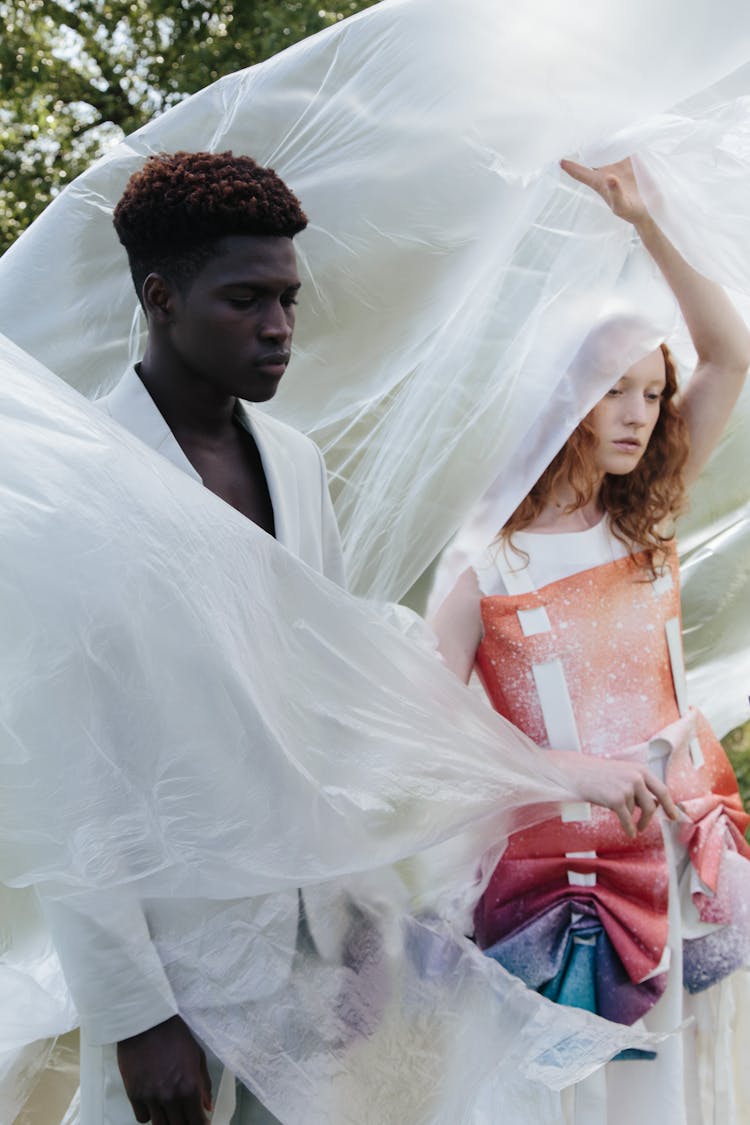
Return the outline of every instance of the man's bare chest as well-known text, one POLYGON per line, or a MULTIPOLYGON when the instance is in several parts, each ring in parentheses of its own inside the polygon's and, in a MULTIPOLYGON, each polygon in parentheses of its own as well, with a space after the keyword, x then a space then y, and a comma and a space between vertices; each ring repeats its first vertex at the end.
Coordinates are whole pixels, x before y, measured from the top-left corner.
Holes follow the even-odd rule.
POLYGON ((224 443, 209 448, 196 446, 184 450, 207 488, 270 534, 275 536, 275 523, 273 507, 263 465, 256 444, 249 433, 237 426, 238 433, 224 443))

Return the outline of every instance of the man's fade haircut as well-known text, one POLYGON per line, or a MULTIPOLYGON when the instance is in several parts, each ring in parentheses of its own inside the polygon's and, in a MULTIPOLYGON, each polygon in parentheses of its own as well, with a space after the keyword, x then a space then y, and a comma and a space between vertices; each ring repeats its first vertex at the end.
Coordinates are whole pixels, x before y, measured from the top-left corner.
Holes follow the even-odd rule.
POLYGON ((184 293, 207 262, 219 252, 218 241, 223 237, 237 235, 293 237, 307 226, 307 219, 296 196, 272 169, 261 166, 249 156, 235 155, 230 151, 219 153, 178 151, 153 155, 131 177, 113 215, 114 226, 127 254, 134 285, 140 301, 144 282, 150 272, 159 272, 184 293))

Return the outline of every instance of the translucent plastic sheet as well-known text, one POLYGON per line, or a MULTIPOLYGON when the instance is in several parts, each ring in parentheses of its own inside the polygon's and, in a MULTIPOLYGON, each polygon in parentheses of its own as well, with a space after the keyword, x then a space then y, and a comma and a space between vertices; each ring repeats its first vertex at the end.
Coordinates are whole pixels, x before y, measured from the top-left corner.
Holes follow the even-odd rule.
MULTIPOLYGON (((638 151, 654 211, 693 263, 744 295, 750 291, 750 223, 746 187, 750 165, 750 9, 740 0, 716 7, 703 0, 559 5, 555 0, 533 0, 522 8, 489 0, 388 1, 260 65, 222 80, 139 131, 66 190, 0 262, 0 329, 87 394, 109 388, 138 351, 142 326, 122 252, 111 228, 111 210, 132 170, 153 150, 231 147, 274 165, 299 194, 312 221, 297 241, 305 284, 296 333, 296 356, 271 410, 316 437, 326 452, 354 590, 399 599, 432 561, 499 473, 502 483, 492 523, 500 525, 579 419, 617 372, 572 379, 569 365, 587 332, 616 302, 640 312, 664 305, 664 292, 627 228, 557 169, 559 157, 578 151, 592 163, 638 151)), ((685 583, 688 661, 702 705, 723 731, 744 718, 745 692, 732 686, 750 674, 738 623, 749 613, 742 511, 748 472, 746 444, 734 437, 697 493, 689 523, 690 572, 685 583), (721 613, 706 612, 706 596, 721 603, 721 613)), ((659 312, 660 333, 674 324, 671 311, 659 312)), ((734 434, 743 433, 746 399, 734 434)))
POLYGON ((12 1111, 6 1098, 0 1101, 4 1115, 3 1120, 11 1121, 13 1125, 61 1125, 64 1118, 67 1125, 74 1125, 78 1118, 72 1114, 69 1119, 66 1114, 78 1100, 79 1072, 79 1055, 78 1032, 73 1032, 57 1039, 40 1044, 32 1044, 27 1050, 27 1055, 33 1054, 38 1068, 32 1078, 24 1083, 16 1083, 15 1089, 19 1095, 28 1091, 28 1096, 21 1100, 16 1097, 12 1111), (19 1112, 14 1116, 16 1105, 20 1106, 19 1112))
MULTIPOLYGON (((558 1086, 576 1078, 639 1034, 547 1003, 479 954, 452 923, 469 893, 477 854, 502 840, 508 830, 546 814, 538 803, 567 796, 542 752, 482 704, 439 664, 427 643, 416 643, 375 606, 358 602, 310 570, 239 514, 129 435, 6 343, 0 356, 0 447, 3 452, 0 593, 4 640, 0 657, 3 790, 0 799, 0 878, 10 887, 36 887, 50 911, 85 920, 96 936, 83 949, 68 946, 64 924, 56 928, 74 996, 86 998, 86 980, 107 968, 96 959, 119 939, 123 910, 160 899, 169 921, 153 936, 179 1009, 205 1041, 288 1122, 395 1120, 401 1104, 407 1121, 452 1123, 475 1087, 505 1074, 558 1086), (302 941, 285 981, 266 996, 257 979, 269 953, 251 927, 232 925, 232 900, 277 894, 299 886, 312 929, 316 901, 341 918, 331 954, 302 941), (472 827, 471 848, 446 865, 407 864, 398 872, 388 866, 472 827), (424 904, 420 916, 409 916, 411 900, 424 904)), ((47 1008, 23 1010, 26 1024, 5 1030, 11 1040, 70 1023, 69 1004, 52 972, 47 1008)))
MULTIPOLYGON (((741 188, 748 174, 748 79, 738 70, 750 59, 750 11, 743 0, 678 2, 673 0, 560 4, 555 0, 532 0, 522 6, 488 0, 398 0, 381 4, 255 68, 225 78, 140 130, 63 193, 0 263, 0 330, 87 393, 111 387, 138 346, 139 317, 121 249, 111 228, 111 210, 130 174, 150 151, 230 147, 273 165, 299 194, 312 223, 297 241, 305 280, 296 336, 296 356, 271 410, 323 442, 330 467, 355 590, 397 600, 425 569, 499 471, 514 467, 504 508, 517 500, 603 385, 575 383, 566 375, 571 358, 621 280, 625 261, 640 262, 628 228, 557 170, 560 157, 580 150, 590 161, 635 150, 668 174, 669 201, 681 201, 669 230, 726 281, 748 286, 747 207, 741 188)), ((653 274, 636 268, 629 295, 640 309, 652 306, 653 274)))
POLYGON ((27 888, 15 890, 0 884, 0 1079, 0 1120, 12 1123, 52 1056, 55 1036, 76 1024, 77 1016, 62 975, 59 962, 33 890, 27 888))
MULTIPOLYGON (((271 411, 315 436, 325 451, 354 587, 359 593, 397 600, 422 573, 495 481, 483 525, 495 531, 584 413, 632 358, 666 333, 690 366, 670 302, 627 228, 558 171, 557 160, 577 152, 593 163, 637 151, 639 172, 660 222, 689 259, 747 300, 750 290, 750 10, 744 0, 572 3, 532 0, 522 6, 489 0, 390 0, 254 69, 223 79, 131 137, 64 192, 0 262, 0 330, 88 395, 109 388, 139 350, 142 325, 110 213, 129 175, 152 150, 233 148, 274 166, 299 194, 312 224, 297 240, 304 282, 293 363, 271 411), (651 316, 640 341, 584 376, 573 361, 592 326, 624 311, 651 316)), ((466 908, 475 856, 508 827, 481 814, 544 794, 539 757, 493 757, 500 726, 370 607, 355 607, 154 458, 110 452, 123 446, 50 384, 13 382, 27 361, 15 357, 6 371, 3 533, 29 551, 30 606, 8 590, 9 635, 18 637, 6 701, 47 749, 84 756, 74 780, 25 762, 26 742, 4 737, 12 783, 1 810, 20 862, 2 873, 11 882, 77 880, 83 896, 96 884, 139 883, 137 893, 229 897, 303 885, 337 876, 356 880, 359 908, 399 918, 404 889, 389 873, 362 887, 353 872, 373 870, 472 823, 475 837, 422 883, 422 864, 410 863, 407 885, 450 919, 466 908), (269 597, 282 597, 290 628, 273 669, 246 664, 245 616, 228 621, 214 582, 217 542, 259 568, 269 597), (185 756, 187 775, 152 764, 109 785, 106 743, 111 705, 115 725, 138 751, 169 727, 165 751, 185 756), (345 754, 303 757, 279 748, 291 717, 306 727, 305 755, 334 729, 345 754), (257 708, 270 752, 257 769, 248 757, 243 707, 257 708), (210 756, 192 753, 206 708, 216 720, 216 698, 224 701, 210 756), (78 779, 108 778, 96 825, 90 822, 78 779), (156 563, 156 476, 170 497, 158 512, 160 533, 184 545, 156 563), (279 678, 292 670, 300 715, 275 703, 279 678), (184 643, 183 628, 211 639, 222 659, 207 668, 204 651, 184 643), (116 655, 98 629, 104 602, 124 640, 116 655), (99 831, 121 830, 113 864, 102 870, 99 831), (81 739, 60 740, 74 697, 81 739), (15 538, 44 527, 44 549, 35 551, 15 538), (57 818, 67 806, 83 825, 72 836, 57 818), (280 849, 276 810, 279 799, 290 809, 280 849), (200 832, 219 843, 205 855, 191 847, 200 832), (36 812, 25 805, 29 775, 38 781, 36 812), (42 650, 30 648, 27 622, 44 631, 42 650), (159 814, 144 797, 144 776, 159 796, 159 814), (198 786, 212 794, 204 807, 189 800, 198 786), (312 849, 308 828, 321 822, 327 828, 312 849), (155 643, 138 621, 163 624, 155 643), (212 562, 210 580, 199 580, 203 555, 212 562), (112 605, 112 565, 122 595, 112 605), (213 746, 232 759, 216 769, 213 746), (42 659, 35 683, 23 671, 42 659), (123 807, 141 819, 123 824, 123 807), (120 704, 112 697, 118 667, 120 704)), ((747 394, 684 522, 686 640, 694 697, 722 732, 745 718, 749 675, 747 394)), ((415 991, 442 1028, 465 1028, 465 1075, 431 1056, 444 1106, 485 1061, 479 1030, 495 1017, 458 984, 490 971, 461 946, 464 969, 415 991)), ((330 1072, 338 1026, 306 1078, 340 1097, 330 1072)), ((413 924, 394 920, 396 948, 410 948, 413 924)), ((278 618, 251 621, 276 645, 278 618)), ((230 1017, 215 1042, 232 1055, 230 1017)), ((576 1068, 563 1050, 558 1078, 576 1068)), ((4 550, 2 565, 15 568, 22 558, 4 550)), ((372 1096, 356 1122, 378 1112, 372 1096)), ((437 1122, 429 1097, 418 1112, 437 1122)), ((315 977, 324 996, 340 986, 315 977)), ((394 959, 393 974, 420 962, 394 959)), ((283 1096, 267 1074, 269 1098, 283 1096)))

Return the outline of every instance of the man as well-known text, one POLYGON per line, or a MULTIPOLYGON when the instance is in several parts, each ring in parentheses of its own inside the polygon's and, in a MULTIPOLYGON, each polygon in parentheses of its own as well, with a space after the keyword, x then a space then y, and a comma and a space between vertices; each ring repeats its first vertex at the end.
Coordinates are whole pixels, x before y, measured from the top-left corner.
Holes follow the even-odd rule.
MULTIPOLYGON (((148 322, 148 339, 142 359, 99 404, 110 416, 282 543, 302 560, 338 583, 344 582, 341 549, 321 454, 308 438, 239 401, 262 402, 273 398, 289 361, 299 281, 292 239, 307 223, 296 198, 274 172, 243 156, 183 152, 149 157, 143 169, 132 176, 113 216, 117 233, 128 254, 133 281, 148 322)), ((83 970, 68 974, 82 1021, 82 1125, 130 1125, 134 1120, 169 1125, 198 1125, 206 1119, 221 1067, 196 1041, 180 1017, 153 942, 162 928, 181 924, 177 912, 224 911, 261 932, 268 956, 258 968, 258 995, 267 995, 286 979, 296 945, 299 909, 297 892, 274 896, 271 910, 264 898, 231 905, 201 902, 151 903, 142 912, 112 904, 97 939, 97 959, 83 970)), ((60 906, 51 909, 50 920, 66 970, 86 940, 73 916, 60 906)), ((270 1122, 276 1119, 243 1087, 232 1122, 270 1122)), ((325 919, 312 933, 320 945, 326 943, 325 919)))

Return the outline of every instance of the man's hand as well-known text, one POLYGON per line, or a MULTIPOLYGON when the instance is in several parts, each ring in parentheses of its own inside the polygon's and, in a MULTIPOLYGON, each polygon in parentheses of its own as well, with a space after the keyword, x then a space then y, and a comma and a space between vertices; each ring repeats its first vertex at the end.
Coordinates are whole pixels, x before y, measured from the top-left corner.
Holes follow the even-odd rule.
POLYGON ((138 1123, 150 1122, 154 1125, 206 1125, 211 1108, 211 1084, 204 1053, 181 1018, 175 1016, 141 1033, 117 1044, 118 1063, 126 1092, 138 1123))

